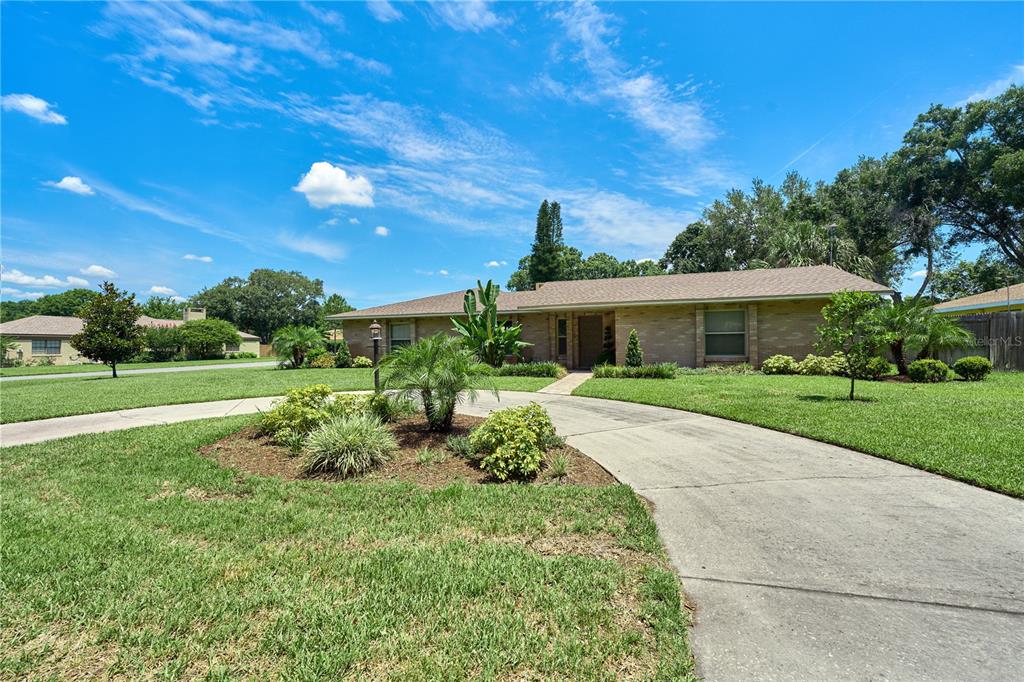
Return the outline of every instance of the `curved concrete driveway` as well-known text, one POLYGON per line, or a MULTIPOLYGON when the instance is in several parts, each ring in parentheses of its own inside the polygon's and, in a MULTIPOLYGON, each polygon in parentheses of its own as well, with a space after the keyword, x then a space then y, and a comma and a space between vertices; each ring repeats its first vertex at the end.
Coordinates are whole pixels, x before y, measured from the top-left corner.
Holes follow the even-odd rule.
MULTIPOLYGON (((489 394, 461 411, 482 416, 493 408, 535 400, 544 404, 568 442, 588 454, 655 504, 654 515, 674 565, 695 608, 692 642, 700 675, 709 680, 770 680, 883 679, 901 680, 1022 679, 1024 662, 1024 502, 863 454, 751 426, 664 408, 577 397, 503 392, 500 406, 489 394)), ((0 430, 0 439, 7 446, 39 434, 58 435, 255 411, 273 400, 264 398, 135 410, 5 425, 0 430)))

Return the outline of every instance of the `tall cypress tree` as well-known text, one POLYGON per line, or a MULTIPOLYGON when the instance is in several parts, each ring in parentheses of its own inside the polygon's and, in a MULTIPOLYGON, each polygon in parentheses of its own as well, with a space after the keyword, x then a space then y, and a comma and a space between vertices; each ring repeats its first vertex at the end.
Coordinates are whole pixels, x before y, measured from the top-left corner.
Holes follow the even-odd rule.
MULTIPOLYGON (((535 284, 557 280, 559 273, 559 257, 560 247, 555 241, 553 229, 551 206, 545 199, 538 210, 535 237, 531 253, 529 271, 531 281, 535 284)), ((560 213, 558 217, 559 225, 559 234, 561 231, 560 213)))
POLYGON ((551 224, 552 241, 559 251, 564 245, 563 236, 563 229, 559 203, 556 201, 551 203, 549 208, 551 224))

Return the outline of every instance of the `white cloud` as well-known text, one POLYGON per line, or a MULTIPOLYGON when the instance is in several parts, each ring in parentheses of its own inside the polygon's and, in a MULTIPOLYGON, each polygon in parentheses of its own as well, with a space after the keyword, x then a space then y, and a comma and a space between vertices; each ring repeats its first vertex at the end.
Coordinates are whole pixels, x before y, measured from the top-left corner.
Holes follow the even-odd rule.
POLYGON ((928 271, 923 269, 914 272, 911 274, 911 278, 922 278, 928 275, 928 271))
POLYGON ((507 261, 503 260, 500 261, 496 260, 492 260, 485 263, 485 267, 490 268, 495 268, 507 265, 507 261))
POLYGON ((581 58, 594 80, 597 98, 610 100, 641 129, 654 133, 678 150, 693 151, 715 136, 713 126, 705 117, 702 105, 693 97, 695 89, 691 83, 671 85, 656 75, 627 65, 612 50, 619 32, 613 25, 615 18, 602 12, 597 6, 589 3, 576 3, 554 14, 563 24, 569 37, 579 45, 581 58))
POLYGON ((97 277, 103 277, 109 279, 113 279, 118 276, 116 272, 103 266, 97 264, 93 264, 79 270, 81 274, 97 277))
POLYGON ((42 183, 46 185, 81 195, 94 195, 95 191, 79 177, 73 176, 66 176, 57 182, 49 181, 42 183))
POLYGON ((369 11, 374 18, 383 23, 387 23, 404 19, 403 15, 387 0, 371 0, 366 3, 369 11))
POLYGON ((0 290, 1 295, 16 299, 29 300, 34 300, 46 295, 44 292, 25 292, 15 288, 3 287, 0 290))
POLYGON ((175 302, 182 303, 188 301, 187 297, 182 296, 178 295, 173 295, 175 296, 171 296, 171 300, 175 302))
POLYGON ((1006 77, 994 81, 988 84, 981 89, 971 94, 964 100, 959 103, 961 106, 967 103, 973 102, 984 99, 989 99, 997 96, 1001 94, 1012 85, 1020 85, 1024 84, 1024 63, 1012 66, 1009 73, 1006 77))
POLYGON ((445 269, 441 269, 437 272, 442 276, 447 276, 449 275, 449 271, 445 269))
POLYGON ((78 277, 70 276, 63 280, 48 274, 40 276, 35 276, 29 275, 17 269, 8 269, 4 268, 0 270, 0 281, 12 283, 27 286, 51 288, 56 288, 72 286, 88 286, 88 281, 78 277))
POLYGON ((374 228, 374 233, 379 236, 386 237, 390 234, 390 230, 384 226, 378 226, 374 228))
POLYGON ((9 94, 2 97, 1 101, 3 110, 17 111, 25 114, 44 123, 62 125, 67 125, 67 118, 53 110, 54 105, 42 99, 29 94, 9 94))
POLYGON ((311 206, 321 209, 337 205, 349 205, 365 207, 373 207, 373 184, 366 178, 360 175, 350 175, 343 169, 328 162, 322 161, 313 163, 310 169, 302 178, 298 185, 292 188, 294 191, 303 193, 311 206))
POLYGON ((458 31, 470 31, 478 33, 484 30, 502 25, 506 22, 497 16, 490 8, 491 3, 481 0, 464 0, 457 2, 442 1, 430 3, 432 7, 439 17, 443 20, 452 28, 458 31))
POLYGON ((213 262, 213 258, 210 256, 203 256, 192 254, 185 254, 183 257, 184 260, 203 262, 204 263, 209 263, 213 262))
POLYGON ((150 294, 166 296, 176 296, 177 292, 173 289, 169 287, 161 285, 153 285, 149 290, 150 294))
POLYGON ((356 225, 361 224, 360 223, 359 219, 355 217, 351 217, 348 222, 353 225, 356 225))
POLYGON ((282 232, 278 237, 278 243, 292 251, 316 256, 328 262, 337 262, 345 258, 347 254, 347 250, 343 245, 322 240, 312 237, 301 235, 296 235, 289 232, 282 232))
POLYGON ((665 248, 680 231, 700 216, 695 213, 656 206, 620 193, 594 189, 561 191, 559 196, 563 197, 562 205, 566 232, 596 247, 631 252, 637 255, 665 248))

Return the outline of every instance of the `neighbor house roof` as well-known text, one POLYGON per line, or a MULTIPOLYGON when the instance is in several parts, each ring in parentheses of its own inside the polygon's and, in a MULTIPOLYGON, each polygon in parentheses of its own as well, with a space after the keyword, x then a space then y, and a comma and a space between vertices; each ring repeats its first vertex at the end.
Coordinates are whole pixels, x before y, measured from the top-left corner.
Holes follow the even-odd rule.
POLYGON ((981 293, 940 303, 934 306, 934 310, 940 313, 967 312, 988 309, 996 309, 1007 306, 1008 300, 1011 308, 1018 308, 1024 306, 1024 282, 981 293))
MULTIPOLYGON (((856 290, 882 294, 891 293, 890 288, 830 266, 749 270, 589 280, 548 282, 531 291, 499 293, 498 310, 507 314, 550 310, 675 303, 693 303, 826 297, 839 290, 856 290)), ((332 320, 450 315, 462 312, 463 290, 403 302, 332 315, 332 320)))
MULTIPOLYGON (((0 324, 0 335, 9 336, 46 336, 69 337, 82 331, 83 323, 80 318, 67 316, 58 316, 36 315, 7 322, 0 324)), ((184 320, 168 320, 142 316, 138 320, 138 325, 146 327, 176 327, 184 324, 184 320)), ((244 332, 238 332, 243 340, 256 340, 260 337, 244 332)))

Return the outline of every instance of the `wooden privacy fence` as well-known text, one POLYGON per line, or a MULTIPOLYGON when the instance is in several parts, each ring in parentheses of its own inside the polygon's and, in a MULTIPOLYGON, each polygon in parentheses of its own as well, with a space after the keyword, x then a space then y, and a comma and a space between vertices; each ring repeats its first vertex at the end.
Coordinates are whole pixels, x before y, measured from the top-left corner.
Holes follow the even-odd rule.
POLYGON ((996 370, 1024 370, 1024 310, 1017 310, 959 316, 956 319, 959 325, 974 334, 976 341, 975 347, 966 351, 947 352, 940 354, 940 359, 949 364, 962 357, 970 355, 979 355, 989 358, 996 370))

